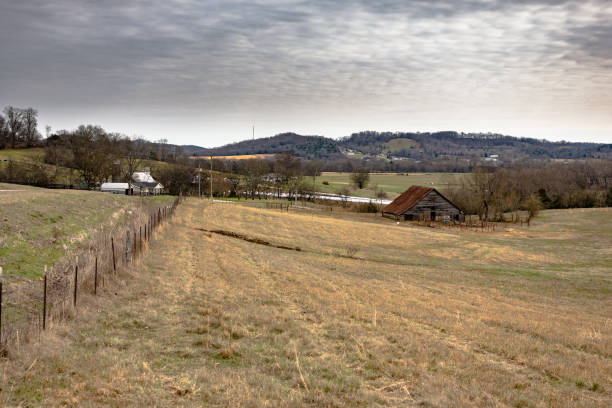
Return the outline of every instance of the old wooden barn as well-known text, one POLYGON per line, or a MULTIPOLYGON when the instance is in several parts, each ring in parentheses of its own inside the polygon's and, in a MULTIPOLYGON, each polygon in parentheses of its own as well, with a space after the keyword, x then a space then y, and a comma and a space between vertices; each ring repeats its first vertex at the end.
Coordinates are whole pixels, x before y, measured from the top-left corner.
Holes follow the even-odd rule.
POLYGON ((435 189, 426 187, 416 186, 412 186, 386 206, 381 212, 384 217, 400 220, 448 220, 463 221, 464 215, 462 211, 454 204, 435 189))

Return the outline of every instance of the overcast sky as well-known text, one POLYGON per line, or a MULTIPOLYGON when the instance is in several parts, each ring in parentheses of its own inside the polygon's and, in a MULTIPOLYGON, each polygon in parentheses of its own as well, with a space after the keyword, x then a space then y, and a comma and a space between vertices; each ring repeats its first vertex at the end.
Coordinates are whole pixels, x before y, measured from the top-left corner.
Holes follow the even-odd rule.
POLYGON ((48 124, 54 129, 72 129, 81 124, 97 124, 108 130, 154 139, 167 138, 172 143, 214 146, 249 138, 254 124, 257 138, 287 131, 337 137, 361 130, 422 131, 445 130, 496 132, 518 136, 612 143, 612 1, 479 0, 308 0, 200 0, 9 0, 0 2, 0 106, 36 107, 40 113, 40 131, 48 124))

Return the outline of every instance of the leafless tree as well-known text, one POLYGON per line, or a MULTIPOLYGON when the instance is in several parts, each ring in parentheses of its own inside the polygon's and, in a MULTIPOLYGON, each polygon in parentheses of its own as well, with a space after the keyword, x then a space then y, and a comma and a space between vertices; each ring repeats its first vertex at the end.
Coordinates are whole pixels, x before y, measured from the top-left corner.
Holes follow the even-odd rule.
POLYGON ((352 173, 350 177, 351 181, 357 188, 362 189, 366 187, 368 183, 370 178, 369 171, 365 168, 361 168, 356 171, 352 173))
POLYGON ((343 207, 346 208, 348 203, 348 198, 350 194, 348 187, 344 186, 337 190, 336 193, 340 198, 343 207))
POLYGON ((4 110, 6 121, 6 128, 8 135, 8 144, 10 148, 15 148, 19 139, 23 126, 23 113, 22 109, 16 108, 12 106, 7 106, 4 110))
POLYGON ((38 122, 37 118, 38 112, 37 110, 30 107, 22 110, 23 132, 23 141, 27 147, 31 147, 40 139, 40 135, 37 129, 38 122))

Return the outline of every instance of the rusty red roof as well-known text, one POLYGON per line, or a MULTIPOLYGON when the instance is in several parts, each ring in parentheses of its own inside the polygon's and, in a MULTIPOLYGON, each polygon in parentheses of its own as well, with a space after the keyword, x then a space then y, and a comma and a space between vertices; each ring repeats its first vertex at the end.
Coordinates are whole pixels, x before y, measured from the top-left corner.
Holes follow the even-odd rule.
POLYGON ((407 211, 415 205, 430 192, 435 189, 426 187, 418 186, 412 186, 389 204, 381 211, 384 213, 389 213, 397 215, 401 215, 407 211))

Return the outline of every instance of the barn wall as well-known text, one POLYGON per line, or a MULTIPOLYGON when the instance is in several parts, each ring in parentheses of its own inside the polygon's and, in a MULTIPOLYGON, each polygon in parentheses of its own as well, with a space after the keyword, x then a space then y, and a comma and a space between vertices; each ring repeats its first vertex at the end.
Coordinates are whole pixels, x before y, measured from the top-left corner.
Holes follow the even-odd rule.
POLYGON ((450 217, 452 219, 458 219, 461 215, 460 210, 441 196, 437 191, 432 190, 413 207, 402 215, 406 219, 430 219, 432 211, 435 211, 435 220, 442 220, 445 215, 450 217))

